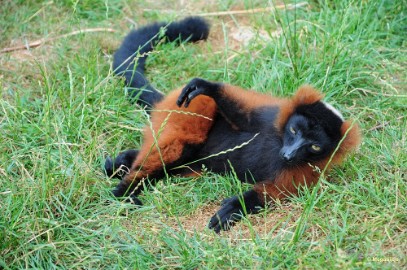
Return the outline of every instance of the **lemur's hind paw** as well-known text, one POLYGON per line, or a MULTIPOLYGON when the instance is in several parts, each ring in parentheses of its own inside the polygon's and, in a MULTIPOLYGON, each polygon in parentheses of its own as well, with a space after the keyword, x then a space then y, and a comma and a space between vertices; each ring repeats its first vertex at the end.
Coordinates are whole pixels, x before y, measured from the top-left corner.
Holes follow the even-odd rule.
POLYGON ((121 153, 113 160, 112 158, 108 156, 105 161, 105 166, 104 164, 106 175, 109 177, 121 179, 127 174, 128 174, 132 166, 133 162, 136 158, 138 154, 138 150, 128 150, 121 153))

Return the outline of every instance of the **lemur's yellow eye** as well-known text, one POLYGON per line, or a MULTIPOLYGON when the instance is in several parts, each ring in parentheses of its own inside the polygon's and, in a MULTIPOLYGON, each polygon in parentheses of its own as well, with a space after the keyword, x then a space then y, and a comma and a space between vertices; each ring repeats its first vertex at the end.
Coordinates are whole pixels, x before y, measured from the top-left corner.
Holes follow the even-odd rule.
POLYGON ((292 134, 296 134, 296 131, 291 125, 289 129, 292 134))
POLYGON ((311 148, 315 151, 320 151, 321 149, 321 147, 317 145, 312 145, 311 148))

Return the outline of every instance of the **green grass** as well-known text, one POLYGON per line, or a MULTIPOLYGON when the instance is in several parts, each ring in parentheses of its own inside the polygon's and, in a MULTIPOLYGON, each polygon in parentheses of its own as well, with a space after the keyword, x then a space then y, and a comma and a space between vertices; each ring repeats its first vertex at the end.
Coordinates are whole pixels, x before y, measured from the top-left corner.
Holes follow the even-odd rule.
POLYGON ((316 0, 297 10, 269 11, 232 16, 211 16, 212 34, 207 43, 177 47, 172 44, 161 45, 148 62, 148 76, 159 89, 165 91, 179 87, 194 76, 223 81, 275 95, 291 95, 300 84, 309 83, 325 93, 327 99, 342 111, 346 118, 356 118, 362 127, 364 139, 359 151, 351 156, 314 189, 305 190, 302 195, 263 213, 244 220, 229 232, 216 235, 205 227, 211 215, 219 206, 221 199, 236 194, 247 186, 240 186, 234 177, 214 175, 208 172, 200 179, 166 179, 141 196, 145 206, 140 208, 115 200, 109 193, 115 183, 104 176, 102 168, 104 156, 141 145, 141 130, 148 120, 145 113, 125 100, 120 80, 111 75, 111 55, 134 21, 139 25, 158 19, 173 19, 186 14, 267 7, 280 4, 255 0, 239 1, 215 1, 212 6, 197 0, 187 5, 164 1, 130 3, 126 1, 18 1, 4 0, 0 8, 0 48, 12 47, 43 38, 51 38, 80 29, 99 27, 112 28, 117 32, 96 32, 55 39, 36 48, 0 54, 0 268, 8 269, 31 268, 109 269, 114 268, 151 269, 269 269, 273 268, 304 269, 400 269, 406 266, 407 235, 406 228, 407 109, 406 34, 407 24, 406 1, 384 1, 316 0), (237 26, 249 26, 271 38, 255 38, 245 47, 232 38, 237 26), (281 30, 281 35, 271 35, 281 30))

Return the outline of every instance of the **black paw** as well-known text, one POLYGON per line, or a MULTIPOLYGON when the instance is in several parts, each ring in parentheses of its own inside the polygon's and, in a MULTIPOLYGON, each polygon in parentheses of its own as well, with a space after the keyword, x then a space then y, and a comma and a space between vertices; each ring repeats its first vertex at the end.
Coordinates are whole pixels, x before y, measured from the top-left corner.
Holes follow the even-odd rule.
POLYGON ((134 195, 130 195, 129 197, 125 198, 125 202, 133 204, 137 206, 141 206, 143 205, 141 201, 142 200, 140 200, 134 195))
POLYGON ((127 174, 128 174, 134 161, 137 156, 138 152, 138 150, 128 150, 121 153, 113 160, 109 157, 106 158, 104 167, 105 167, 106 176, 121 179, 127 174))
POLYGON ((238 197, 236 195, 235 197, 229 198, 223 201, 221 209, 211 218, 208 227, 218 233, 222 230, 228 230, 238 221, 242 219, 243 213, 243 209, 240 202, 238 197))
POLYGON ((252 214, 259 213, 260 209, 264 207, 264 202, 260 200, 258 194, 253 190, 249 190, 241 196, 236 196, 223 200, 221 204, 221 208, 210 220, 208 227, 218 233, 222 230, 229 230, 237 221, 241 220, 244 215, 248 214, 252 214))
POLYGON ((112 190, 112 194, 117 198, 121 198, 124 199, 125 202, 130 203, 141 206, 142 204, 142 203, 136 196, 136 195, 131 193, 129 194, 129 187, 125 186, 120 183, 119 183, 116 188, 112 190), (127 195, 128 193, 129 195, 127 195))
POLYGON ((212 94, 210 93, 216 92, 218 87, 218 84, 207 81, 200 78, 194 78, 184 87, 176 103, 180 108, 184 103, 184 107, 188 107, 191 101, 196 97, 201 94, 209 96, 212 94))
POLYGON ((105 161, 104 167, 106 175, 109 177, 113 176, 114 170, 113 160, 108 156, 105 161))

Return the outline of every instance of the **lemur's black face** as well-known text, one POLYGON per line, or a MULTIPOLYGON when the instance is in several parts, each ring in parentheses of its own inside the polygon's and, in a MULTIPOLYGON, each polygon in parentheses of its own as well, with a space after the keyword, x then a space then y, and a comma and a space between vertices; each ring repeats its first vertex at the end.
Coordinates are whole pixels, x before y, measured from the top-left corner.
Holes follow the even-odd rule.
POLYGON ((329 136, 321 124, 312 119, 299 114, 295 113, 289 119, 285 127, 283 135, 283 146, 280 151, 280 155, 286 163, 295 165, 308 162, 321 160, 327 157, 335 148, 338 142, 329 136))

